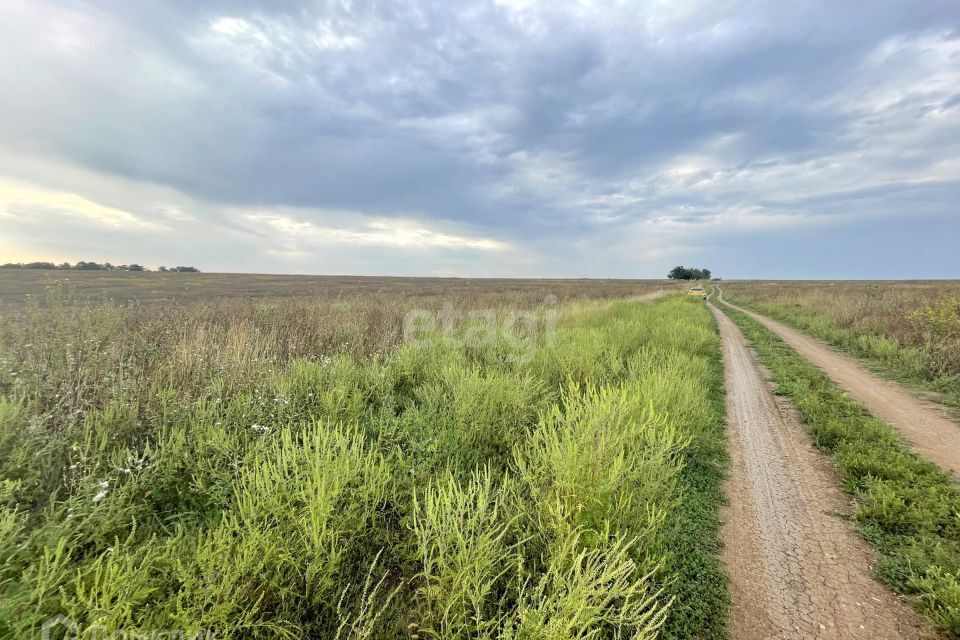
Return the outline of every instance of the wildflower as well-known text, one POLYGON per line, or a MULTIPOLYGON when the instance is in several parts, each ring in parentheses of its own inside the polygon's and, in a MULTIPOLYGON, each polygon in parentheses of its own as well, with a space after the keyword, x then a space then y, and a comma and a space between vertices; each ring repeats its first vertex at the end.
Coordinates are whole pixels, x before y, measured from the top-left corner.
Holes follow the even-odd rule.
POLYGON ((265 425, 253 424, 250 428, 254 431, 258 433, 266 433, 270 431, 270 427, 265 425))

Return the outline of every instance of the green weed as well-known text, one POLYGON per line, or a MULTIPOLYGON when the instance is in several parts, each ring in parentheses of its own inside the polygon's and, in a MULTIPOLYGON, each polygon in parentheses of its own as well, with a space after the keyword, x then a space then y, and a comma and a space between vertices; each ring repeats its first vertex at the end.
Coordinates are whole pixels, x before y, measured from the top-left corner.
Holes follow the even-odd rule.
MULTIPOLYGON (((174 630, 217 633, 222 638, 532 638, 725 638, 726 582, 720 569, 717 512, 724 469, 722 380, 717 335, 704 305, 678 297, 655 302, 582 302, 562 307, 553 339, 496 335, 484 344, 452 345, 439 333, 403 346, 392 336, 368 336, 375 324, 293 300, 297 314, 330 324, 319 328, 278 305, 249 303, 236 317, 205 311, 179 325, 177 312, 146 319, 142 309, 69 301, 54 290, 48 300, 26 305, 0 331, 0 354, 4 364, 0 423, 0 637, 28 637, 50 616, 66 615, 78 625, 81 638, 103 633, 174 630)), ((508 317, 510 298, 497 313, 508 317)))

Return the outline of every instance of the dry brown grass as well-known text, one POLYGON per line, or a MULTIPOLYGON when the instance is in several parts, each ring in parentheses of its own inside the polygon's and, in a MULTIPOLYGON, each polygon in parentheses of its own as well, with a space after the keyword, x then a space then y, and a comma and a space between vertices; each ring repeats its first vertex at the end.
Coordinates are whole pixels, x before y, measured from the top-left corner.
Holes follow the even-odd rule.
POLYGON ((233 274, 79 273, 0 271, 0 291, 6 292, 0 311, 0 391, 11 388, 17 376, 29 376, 37 383, 32 399, 41 414, 64 415, 65 403, 75 412, 102 405, 117 392, 108 381, 152 381, 152 386, 172 386, 187 396, 219 377, 228 388, 241 388, 294 360, 322 361, 338 354, 366 358, 390 353, 402 342, 403 318, 411 309, 503 312, 543 308, 545 303, 635 297, 678 285, 658 281, 522 280, 487 280, 286 276, 249 276, 233 274))
POLYGON ((487 298, 487 305, 491 297, 542 300, 548 293, 563 299, 582 297, 626 297, 662 288, 678 288, 683 286, 663 280, 636 280, 435 278, 187 273, 9 270, 0 270, 0 304, 22 304, 25 295, 41 295, 52 282, 68 283, 77 297, 107 299, 118 301, 158 302, 247 298, 278 299, 335 299, 378 296, 426 298, 458 296, 487 298))

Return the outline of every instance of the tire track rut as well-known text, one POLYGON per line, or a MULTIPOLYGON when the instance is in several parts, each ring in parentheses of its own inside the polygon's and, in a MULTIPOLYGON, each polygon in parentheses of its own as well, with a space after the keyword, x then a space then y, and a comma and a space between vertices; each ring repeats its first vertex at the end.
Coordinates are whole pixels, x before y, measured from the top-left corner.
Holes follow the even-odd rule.
POLYGON ((896 428, 903 437, 911 443, 918 454, 946 469, 960 475, 960 426, 949 417, 945 409, 924 401, 897 384, 879 377, 863 368, 851 357, 841 354, 815 339, 772 319, 724 300, 722 289, 717 286, 718 300, 758 321, 798 352, 803 357, 819 368, 843 389, 866 407, 871 414, 896 428))
POLYGON ((816 452, 802 423, 778 406, 759 365, 748 348, 744 336, 729 318, 710 305, 720 327, 726 376, 728 434, 733 468, 726 488, 731 501, 724 513, 724 561, 730 574, 733 605, 729 621, 733 640, 840 638, 922 638, 925 630, 917 614, 894 594, 868 575, 873 552, 843 519, 831 514, 850 511, 850 503, 839 487, 838 475, 823 455, 816 452))

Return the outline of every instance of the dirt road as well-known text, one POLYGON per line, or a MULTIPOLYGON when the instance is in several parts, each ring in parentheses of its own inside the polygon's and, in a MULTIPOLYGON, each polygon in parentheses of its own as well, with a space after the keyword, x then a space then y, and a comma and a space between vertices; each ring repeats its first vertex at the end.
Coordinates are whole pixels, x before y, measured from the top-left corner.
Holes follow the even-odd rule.
POLYGON ((944 409, 922 400, 896 383, 883 379, 865 369, 851 357, 841 354, 815 339, 776 321, 723 300, 721 288, 717 287, 719 300, 759 321, 805 358, 823 371, 851 396, 866 407, 871 414, 893 426, 911 443, 918 454, 946 469, 960 473, 960 425, 951 420, 944 409))
POLYGON ((727 488, 731 503, 724 513, 724 561, 731 576, 733 607, 730 620, 732 638, 736 640, 871 638, 923 638, 922 625, 913 610, 867 574, 874 555, 868 546, 843 519, 830 514, 849 511, 850 504, 840 489, 837 474, 822 455, 815 451, 802 424, 779 408, 763 374, 737 326, 711 305, 720 327, 726 373, 728 435, 733 465, 727 488))

